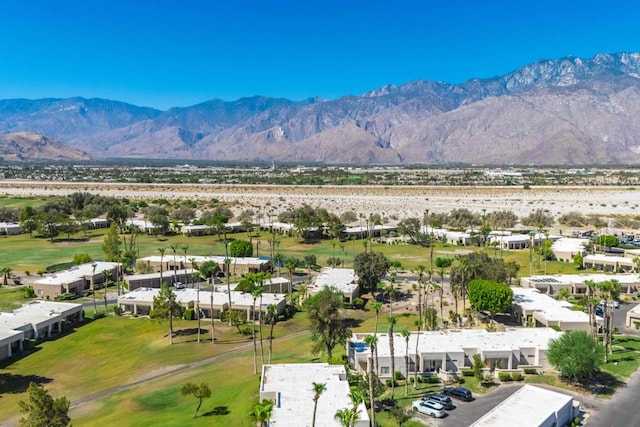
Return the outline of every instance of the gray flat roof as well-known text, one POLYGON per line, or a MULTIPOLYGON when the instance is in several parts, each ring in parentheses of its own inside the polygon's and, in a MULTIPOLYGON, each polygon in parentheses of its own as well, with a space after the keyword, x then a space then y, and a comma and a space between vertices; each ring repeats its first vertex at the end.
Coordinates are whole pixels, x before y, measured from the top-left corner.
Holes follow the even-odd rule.
POLYGON ((573 397, 565 394, 530 385, 525 385, 512 395, 503 401, 482 417, 471 425, 474 427, 512 427, 516 425, 519 427, 537 427, 541 425, 553 414, 558 412, 568 404, 572 404, 573 397))

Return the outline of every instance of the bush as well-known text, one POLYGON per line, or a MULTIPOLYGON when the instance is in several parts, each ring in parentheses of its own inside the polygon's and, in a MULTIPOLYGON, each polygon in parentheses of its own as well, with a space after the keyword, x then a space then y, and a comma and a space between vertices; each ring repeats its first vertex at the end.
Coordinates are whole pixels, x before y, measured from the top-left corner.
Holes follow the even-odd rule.
POLYGON ((194 315, 194 310, 193 308, 189 308, 185 310, 183 316, 184 320, 194 320, 195 316, 194 315))
POLYGON ((113 310, 115 315, 120 316, 122 314, 122 310, 119 306, 115 306, 113 310))
POLYGON ((474 376, 474 370, 472 369, 462 369, 461 371, 463 376, 471 377, 474 376))
POLYGON ((513 381, 520 381, 524 379, 521 373, 517 372, 513 372, 512 374, 511 372, 511 377, 513 381))
POLYGON ((55 297, 55 300, 59 301, 63 301, 74 300, 78 298, 78 295, 74 293, 64 293, 60 294, 55 297))
POLYGON ((386 379, 385 383, 387 387, 391 387, 392 385, 392 380, 390 379, 386 379))
POLYGON ((532 375, 538 374, 537 373, 537 369, 535 368, 524 368, 523 370, 525 374, 532 375))
POLYGON ((512 381, 512 376, 507 372, 499 372, 498 375, 498 377, 501 382, 505 382, 512 381))
POLYGON ((397 381, 405 379, 401 371, 395 371, 394 374, 394 379, 397 381))
POLYGON ((466 380, 464 379, 466 378, 461 378, 458 380, 459 384, 464 384, 466 380))
POLYGON ((437 384, 441 381, 439 377, 435 376, 425 376, 421 377, 421 382, 428 384, 437 384))

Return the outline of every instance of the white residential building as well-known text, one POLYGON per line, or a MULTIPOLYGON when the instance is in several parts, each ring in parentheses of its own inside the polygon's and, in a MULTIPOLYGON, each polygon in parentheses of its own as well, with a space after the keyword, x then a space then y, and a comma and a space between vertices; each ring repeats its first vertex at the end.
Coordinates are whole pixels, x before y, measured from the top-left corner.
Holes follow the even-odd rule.
MULTIPOLYGON (((566 301, 559 301, 545 294, 534 288, 512 287, 513 295, 513 301, 512 314, 514 318, 522 322, 523 326, 527 326, 530 321, 534 322, 536 326, 550 327, 555 326, 564 331, 573 330, 589 331, 589 318, 588 314, 581 311, 571 310, 572 304, 566 301)), ((602 319, 598 317, 598 321, 602 323, 602 319)))
POLYGON ((333 287, 343 294, 345 302, 352 303, 355 298, 360 296, 360 288, 357 279, 357 277, 353 269, 324 267, 313 279, 311 284, 307 287, 307 291, 311 296, 328 287, 333 287))
MULTIPOLYGON (((312 425, 314 402, 313 383, 321 383, 326 385, 326 389, 317 402, 316 425, 326 427, 340 427, 341 423, 335 417, 337 410, 354 407, 350 395, 350 390, 345 368, 341 365, 330 365, 326 363, 303 363, 299 364, 275 364, 263 366, 260 387, 260 400, 269 399, 275 401, 269 425, 281 427, 307 427, 312 425)), ((363 402, 358 407, 358 420, 355 424, 356 427, 370 427, 369 415, 363 402)))
POLYGON ((83 316, 82 305, 80 304, 46 301, 34 300, 11 312, 0 312, 0 360, 10 356, 23 349, 23 341, 31 339, 43 339, 63 331, 66 325, 82 320, 83 316))
MULTIPOLYGON (((413 373, 417 367, 418 374, 427 375, 438 375, 444 379, 454 379, 459 376, 461 370, 473 367, 473 354, 479 354, 488 367, 515 370, 525 367, 533 367, 542 371, 551 369, 546 354, 551 341, 560 337, 562 333, 549 328, 510 328, 503 332, 489 332, 484 329, 469 329, 420 332, 419 338, 417 332, 411 332, 408 342, 409 372, 413 373)), ((347 343, 348 364, 361 373, 368 372, 368 358, 371 351, 369 347, 364 341, 365 333, 358 333, 353 335, 347 343)), ((377 374, 382 377, 390 377, 390 350, 388 334, 377 334, 378 341, 377 345, 379 365, 377 374)), ((394 333, 394 347, 395 369, 405 373, 405 351, 407 343, 400 333, 394 333)))
POLYGON ((615 279, 621 284, 621 293, 628 294, 635 292, 640 288, 640 278, 638 274, 611 274, 595 273, 593 274, 574 274, 552 275, 543 275, 527 277, 522 277, 519 284, 523 287, 537 288, 540 291, 549 295, 557 295, 560 289, 564 288, 568 289, 571 295, 584 295, 587 290, 586 281, 592 281, 597 283, 615 279))
POLYGON ((525 385, 471 425, 471 427, 511 427, 515 425, 519 427, 552 427, 568 425, 575 417, 580 415, 579 403, 574 401, 572 396, 532 385, 525 385))

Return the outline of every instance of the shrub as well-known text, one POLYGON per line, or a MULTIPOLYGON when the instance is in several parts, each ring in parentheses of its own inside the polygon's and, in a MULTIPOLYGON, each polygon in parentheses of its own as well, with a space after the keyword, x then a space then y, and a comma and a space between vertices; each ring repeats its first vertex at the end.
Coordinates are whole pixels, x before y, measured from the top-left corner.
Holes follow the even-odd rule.
POLYGON ((511 375, 507 372, 499 372, 498 375, 498 377, 501 382, 505 382, 512 381, 512 379, 511 375))
POLYGON ((390 379, 386 379, 385 383, 387 387, 391 387, 392 385, 392 380, 390 379))
POLYGON ((404 377, 401 371, 395 371, 394 374, 394 378, 396 381, 404 379, 404 377))
POLYGON ((57 295, 54 300, 61 301, 74 300, 78 298, 78 295, 74 293, 64 293, 57 295))
POLYGON ((29 270, 25 270, 25 275, 29 276, 31 275, 31 271, 29 270))
POLYGON ((537 369, 535 368, 524 368, 523 370, 525 374, 532 375, 538 374, 537 373, 537 369))
POLYGON ((472 369, 462 369, 461 371, 463 376, 467 376, 469 377, 474 376, 474 370, 472 369))
POLYGON ((183 316, 184 320, 194 320, 195 316, 194 315, 194 310, 193 308, 189 308, 185 310, 183 316))
POLYGON ((466 380, 464 379, 466 378, 460 378, 458 382, 460 383, 458 384, 464 384, 466 380))
POLYGON ((115 315, 120 316, 122 314, 122 310, 119 306, 115 306, 113 311, 115 315))
POLYGON ((517 372, 513 372, 512 374, 511 372, 511 377, 513 381, 519 381, 523 380, 523 377, 521 373, 517 372))
POLYGON ((422 377, 422 383, 433 384, 437 384, 441 381, 439 377, 435 376, 426 376, 422 377))

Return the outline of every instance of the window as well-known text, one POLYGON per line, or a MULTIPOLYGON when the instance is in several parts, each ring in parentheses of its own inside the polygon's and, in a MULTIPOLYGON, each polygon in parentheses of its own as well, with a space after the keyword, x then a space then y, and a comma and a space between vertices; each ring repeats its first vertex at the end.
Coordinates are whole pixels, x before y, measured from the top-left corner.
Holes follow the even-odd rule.
POLYGON ((389 372, 389 367, 381 367, 380 370, 381 374, 388 374, 389 372))

